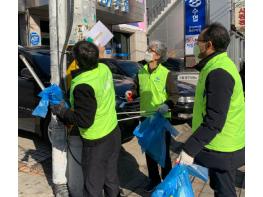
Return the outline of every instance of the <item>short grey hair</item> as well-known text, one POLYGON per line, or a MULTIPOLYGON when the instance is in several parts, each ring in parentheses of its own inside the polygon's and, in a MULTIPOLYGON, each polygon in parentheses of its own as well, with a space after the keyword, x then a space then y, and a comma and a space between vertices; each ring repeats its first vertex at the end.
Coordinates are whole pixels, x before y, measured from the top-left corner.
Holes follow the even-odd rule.
POLYGON ((162 42, 158 40, 154 40, 150 42, 149 47, 150 48, 154 47, 156 48, 156 52, 160 55, 160 58, 159 63, 161 63, 167 60, 167 49, 166 45, 162 42))

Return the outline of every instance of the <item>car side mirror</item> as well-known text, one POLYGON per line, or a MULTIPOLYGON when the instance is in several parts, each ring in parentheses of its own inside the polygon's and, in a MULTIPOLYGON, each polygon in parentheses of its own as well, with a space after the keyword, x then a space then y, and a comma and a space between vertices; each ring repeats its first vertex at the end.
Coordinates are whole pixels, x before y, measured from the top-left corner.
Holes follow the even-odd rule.
POLYGON ((21 76, 27 79, 33 79, 33 77, 28 68, 23 68, 21 71, 21 76))

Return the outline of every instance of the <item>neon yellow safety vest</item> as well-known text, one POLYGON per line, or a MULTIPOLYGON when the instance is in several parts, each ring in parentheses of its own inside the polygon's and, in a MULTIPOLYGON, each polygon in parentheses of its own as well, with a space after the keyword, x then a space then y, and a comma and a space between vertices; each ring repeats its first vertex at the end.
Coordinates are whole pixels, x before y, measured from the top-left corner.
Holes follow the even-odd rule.
POLYGON ((207 145, 205 147, 212 150, 223 152, 232 152, 240 149, 245 146, 245 108, 244 97, 241 79, 239 74, 235 65, 228 56, 226 52, 224 52, 212 58, 205 66, 201 71, 199 76, 199 80, 196 89, 195 96, 195 100, 193 112, 192 129, 194 133, 203 122, 203 118, 206 114, 206 95, 204 95, 205 85, 206 79, 209 73, 214 70, 219 68, 223 69, 230 74, 233 78, 235 82, 233 93, 231 97, 230 104, 225 123, 223 128, 219 134, 207 145))
POLYGON ((74 106, 74 101, 73 92, 75 87, 80 84, 86 84, 90 85, 93 89, 95 93, 95 97, 97 102, 97 108, 94 122, 92 126, 88 128, 79 128, 80 133, 82 137, 86 139, 93 140, 101 138, 105 136, 111 132, 115 128, 117 124, 117 117, 115 107, 115 92, 113 83, 112 74, 108 67, 100 62, 97 68, 82 73, 76 77, 71 81, 70 96, 70 100, 71 106, 74 106))
MULTIPOLYGON (((160 64, 157 67, 151 74, 148 71, 148 66, 147 63, 144 67, 140 69, 138 75, 139 83, 140 105, 140 110, 142 111, 151 112, 156 111, 161 104, 162 104, 167 100, 168 96, 166 90, 166 82, 169 71, 169 70, 160 64)), ((171 117, 171 113, 170 112, 163 115, 166 117, 171 117)), ((141 115, 146 117, 152 115, 150 114, 144 114, 142 113, 141 115)))

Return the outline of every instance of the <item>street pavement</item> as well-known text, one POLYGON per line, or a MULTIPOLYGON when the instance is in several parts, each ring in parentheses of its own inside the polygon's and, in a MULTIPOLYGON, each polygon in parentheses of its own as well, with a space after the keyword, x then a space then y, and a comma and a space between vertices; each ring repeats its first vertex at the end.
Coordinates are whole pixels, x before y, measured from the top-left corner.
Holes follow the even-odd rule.
MULTIPOLYGON (((18 145, 18 163, 19 197, 53 197, 52 185, 51 154, 51 149, 37 137, 23 133, 19 134, 18 145)), ((151 194, 143 192, 143 188, 147 185, 147 177, 148 173, 147 170, 145 156, 141 151, 136 138, 134 138, 122 145, 119 161, 119 171, 120 185, 122 189, 122 196, 136 197, 140 196, 147 197, 151 194)), ((179 152, 182 144, 191 134, 190 128, 187 124, 175 126, 180 133, 180 135, 172 140, 170 151, 172 160, 174 160, 179 152)), ((201 179, 196 178, 192 180, 193 189, 196 197, 213 197, 213 192, 208 183, 204 183, 201 179)), ((243 165, 237 172, 237 179, 236 188, 238 197, 245 197, 245 192, 244 186, 245 178, 245 168, 243 165)))

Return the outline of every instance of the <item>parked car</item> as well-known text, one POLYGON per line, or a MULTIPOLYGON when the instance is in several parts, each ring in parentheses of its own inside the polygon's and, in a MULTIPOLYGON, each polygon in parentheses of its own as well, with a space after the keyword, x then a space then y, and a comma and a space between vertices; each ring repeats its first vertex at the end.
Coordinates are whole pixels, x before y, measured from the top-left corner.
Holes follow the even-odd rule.
POLYGON ((184 63, 183 59, 173 58, 169 58, 164 62, 162 63, 165 67, 172 71, 176 71, 177 72, 184 70, 184 63))
POLYGON ((104 58, 100 59, 100 62, 107 64, 110 68, 113 74, 118 74, 126 76, 131 78, 135 78, 137 74, 139 69, 141 66, 140 64, 134 61, 128 60, 119 60, 111 58, 104 58))
MULTIPOLYGON (((18 124, 18 128, 23 130, 36 133, 41 136, 46 140, 48 140, 47 130, 50 119, 50 111, 46 118, 40 118, 32 116, 33 109, 38 105, 40 99, 37 95, 41 90, 27 68, 18 56, 18 124)), ((116 108, 117 112, 134 111, 139 110, 139 101, 137 100, 127 103, 125 99, 125 92, 131 88, 134 84, 134 80, 130 77, 134 74, 130 68, 131 72, 124 70, 125 74, 118 71, 111 65, 109 65, 109 62, 104 62, 111 70, 113 74, 113 78, 116 96, 116 108)), ((24 55, 46 88, 50 85, 50 51, 48 48, 42 47, 25 48, 20 46, 18 49, 18 54, 24 55)), ((133 137, 132 133, 134 129, 138 124, 138 119, 134 119, 125 121, 118 122, 122 132, 122 142, 126 141, 133 137)), ((118 115, 118 119, 126 118, 131 117, 128 115, 118 115)), ((134 65, 131 61, 131 66, 138 66, 136 61, 134 65)))

